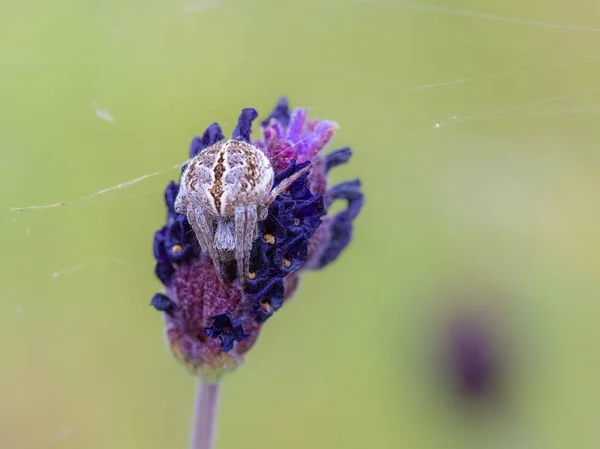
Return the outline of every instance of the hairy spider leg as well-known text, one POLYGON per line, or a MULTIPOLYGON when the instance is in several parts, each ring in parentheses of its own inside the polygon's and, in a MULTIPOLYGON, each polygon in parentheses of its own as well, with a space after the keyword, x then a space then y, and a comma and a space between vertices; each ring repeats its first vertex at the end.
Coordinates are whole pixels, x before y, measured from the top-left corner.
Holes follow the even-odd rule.
POLYGON ((271 191, 269 195, 265 200, 260 206, 263 210, 268 208, 271 203, 275 200, 277 196, 285 190, 296 180, 301 176, 308 171, 321 160, 317 160, 297 172, 289 177, 283 180, 271 191))
POLYGON ((249 270, 249 261, 253 243, 256 237, 257 229, 257 206, 253 204, 240 206, 235 207, 235 222, 236 256, 238 276, 241 285, 245 285, 249 270))
POLYGON ((213 221, 207 215, 205 211, 200 207, 187 207, 187 218, 194 232, 202 250, 209 255, 213 262, 220 281, 224 283, 224 281, 221 270, 221 266, 219 254, 214 245, 214 230, 213 221))

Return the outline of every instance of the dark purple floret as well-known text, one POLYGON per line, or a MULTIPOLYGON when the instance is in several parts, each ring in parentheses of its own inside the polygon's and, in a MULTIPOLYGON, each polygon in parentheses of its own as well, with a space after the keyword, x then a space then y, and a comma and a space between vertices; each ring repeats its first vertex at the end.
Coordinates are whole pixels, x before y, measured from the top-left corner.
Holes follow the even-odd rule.
MULTIPOLYGON (((292 175, 304 168, 310 164, 308 161, 303 163, 297 164, 295 159, 292 159, 287 167, 279 172, 275 174, 273 186, 275 187, 281 183, 284 179, 288 178, 292 175)), ((306 179, 307 174, 309 173, 305 173, 302 177, 295 181, 296 182, 291 185, 296 184, 296 186, 301 178, 306 179)))
POLYGON ((194 137, 190 145, 189 157, 192 158, 205 149, 224 139, 224 136, 220 127, 217 123, 213 123, 207 128, 202 137, 194 137))
POLYGON ((175 303, 164 294, 160 293, 156 293, 153 297, 150 303, 156 310, 164 312, 169 315, 173 315, 172 314, 176 306, 175 303))
POLYGON ((347 209, 339 213, 338 216, 343 215, 345 219, 353 220, 359 213, 362 207, 364 200, 364 195, 360 190, 361 184, 359 179, 349 181, 345 181, 331 188, 329 192, 331 197, 332 202, 339 199, 345 199, 348 203, 347 209))
POLYGON ((234 342, 238 341, 242 341, 248 338, 250 336, 244 332, 240 322, 232 317, 230 313, 224 313, 214 317, 212 325, 204 329, 206 335, 214 339, 219 338, 221 342, 221 350, 225 352, 230 351, 233 347, 234 342))
POLYGON ((175 210, 174 207, 175 200, 179 191, 179 184, 175 183, 174 181, 170 181, 165 191, 164 195, 165 201, 167 208, 167 221, 174 218, 178 215, 175 210))
POLYGON ((248 143, 251 143, 250 138, 251 133, 252 123, 256 118, 258 114, 256 110, 252 108, 246 108, 242 110, 242 111, 238 119, 238 123, 232 134, 232 139, 242 140, 248 143))
POLYGON ((169 263, 157 262, 155 269, 155 274, 160 281, 165 285, 169 285, 173 275, 175 272, 175 268, 169 263))
POLYGON ((153 250, 156 261, 155 274, 164 285, 168 285, 175 271, 175 270, 170 261, 165 246, 165 235, 168 231, 168 226, 166 226, 155 233, 153 246, 153 250))
POLYGON ((328 172, 333 168, 343 164, 347 162, 351 157, 352 153, 349 147, 343 147, 333 151, 327 155, 326 164, 326 172, 328 172))
MULTIPOLYGON (((245 291, 253 304, 253 311, 258 322, 263 322, 283 304, 284 296, 283 278, 302 267, 308 256, 308 241, 322 221, 321 217, 325 214, 324 202, 321 195, 313 195, 306 186, 307 172, 290 185, 288 193, 279 195, 269 208, 268 216, 264 222, 259 223, 259 238, 254 242, 250 262, 250 269, 255 278, 247 280, 245 291), (268 239, 264 236, 273 237, 268 239)), ((274 182, 275 186, 283 180, 307 166, 309 162, 298 164, 293 159, 286 169, 277 174, 274 182)))
POLYGON ((173 222, 168 225, 165 241, 165 245, 169 260, 173 263, 179 263, 199 254, 198 247, 192 228, 184 215, 177 215, 173 222))
POLYGON ((200 250, 199 245, 185 215, 176 213, 174 206, 175 199, 179 190, 179 185, 171 181, 166 188, 164 196, 167 209, 167 224, 155 233, 154 239, 153 250, 156 261, 155 273, 161 282, 165 285, 169 284, 174 273, 176 265, 182 263, 192 260, 200 256, 200 250))
POLYGON ((352 237, 352 233, 353 221, 359 213, 362 207, 364 200, 364 196, 360 190, 360 180, 353 181, 346 181, 337 185, 330 190, 331 200, 344 199, 348 201, 347 209, 334 216, 330 225, 330 239, 326 246, 323 250, 318 265, 319 269, 334 261, 349 243, 352 237))
POLYGON ((250 309, 255 318, 258 323, 262 323, 268 319, 273 313, 281 307, 284 301, 284 291, 283 278, 286 276, 276 267, 268 267, 269 260, 266 265, 259 271, 254 279, 248 280, 244 289, 247 296, 251 303, 250 309))
POLYGON ((290 113, 287 98, 285 97, 281 97, 277 104, 267 119, 262 122, 263 127, 267 126, 272 119, 274 119, 281 124, 281 126, 287 127, 289 123, 290 117, 290 113))

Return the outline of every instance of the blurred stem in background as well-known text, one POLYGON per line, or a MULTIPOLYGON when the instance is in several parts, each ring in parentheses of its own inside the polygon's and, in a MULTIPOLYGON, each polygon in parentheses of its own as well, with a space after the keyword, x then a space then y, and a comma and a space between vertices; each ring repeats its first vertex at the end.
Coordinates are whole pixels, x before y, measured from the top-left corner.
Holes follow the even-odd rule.
POLYGON ((215 383, 207 383, 199 379, 197 381, 195 402, 192 423, 190 449, 211 449, 213 445, 215 429, 217 409, 219 397, 219 384, 215 383))

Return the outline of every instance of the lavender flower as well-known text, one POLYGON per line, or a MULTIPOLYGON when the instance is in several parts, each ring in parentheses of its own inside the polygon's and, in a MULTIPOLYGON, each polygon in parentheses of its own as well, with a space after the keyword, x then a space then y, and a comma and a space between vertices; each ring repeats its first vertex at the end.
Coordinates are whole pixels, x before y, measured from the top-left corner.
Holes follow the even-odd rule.
MULTIPOLYGON (((299 176, 269 204, 267 216, 256 224, 257 232, 250 251, 247 278, 241 282, 236 260, 226 258, 222 271, 201 248, 186 215, 177 213, 175 204, 180 186, 171 181, 164 192, 167 210, 166 223, 154 236, 155 273, 165 287, 165 293, 156 293, 150 304, 164 314, 168 344, 175 357, 186 365, 190 371, 207 382, 215 382, 225 373, 233 370, 242 363, 244 354, 253 346, 264 323, 294 294, 302 271, 323 268, 337 258, 351 240, 353 221, 362 208, 363 198, 358 180, 344 182, 329 189, 327 176, 330 169, 347 161, 351 154, 348 148, 337 150, 321 160, 320 153, 334 135, 337 125, 330 121, 308 120, 306 109, 295 109, 290 115, 287 100, 283 97, 268 118, 262 122, 260 139, 251 141, 251 124, 258 114, 252 109, 243 109, 231 139, 250 143, 266 155, 274 172, 273 189, 292 176, 299 176), (327 216, 327 210, 335 200, 347 200, 347 208, 334 216, 327 216)), ((189 156, 193 158, 225 138, 218 124, 214 123, 207 128, 202 137, 192 139, 189 156)))

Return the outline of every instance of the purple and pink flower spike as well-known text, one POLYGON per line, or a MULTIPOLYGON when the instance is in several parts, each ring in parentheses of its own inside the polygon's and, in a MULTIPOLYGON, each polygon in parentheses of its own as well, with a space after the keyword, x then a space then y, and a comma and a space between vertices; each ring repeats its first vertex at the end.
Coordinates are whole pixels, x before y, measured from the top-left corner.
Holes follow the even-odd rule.
MULTIPOLYGON (((216 382, 223 374, 233 370, 242 363, 244 355, 255 343, 262 325, 295 293, 302 271, 320 269, 334 261, 350 242, 354 219, 361 210, 364 199, 358 180, 344 182, 332 187, 327 186, 329 170, 348 161, 351 155, 349 147, 336 150, 325 156, 320 154, 330 141, 338 127, 334 122, 307 119, 307 110, 299 108, 290 113, 287 100, 282 98, 267 119, 262 122, 260 139, 251 140, 251 127, 258 114, 251 107, 242 111, 232 137, 252 144, 268 157, 275 172, 274 186, 313 163, 310 170, 299 177, 269 205, 267 219, 258 222, 258 232, 252 246, 248 278, 243 285, 237 280, 236 262, 232 261, 225 267, 226 283, 221 279, 210 257, 202 251, 185 215, 176 213, 174 204, 179 190, 178 183, 170 182, 165 192, 167 211, 166 223, 154 236, 155 273, 165 287, 164 293, 156 293, 150 304, 163 313, 168 344, 175 357, 186 365, 190 371, 207 382, 216 382), (326 215, 332 203, 338 200, 347 201, 347 208, 333 216, 326 215)), ((224 135, 218 124, 212 123, 201 137, 193 138, 189 154, 191 158, 223 139, 224 135)))

